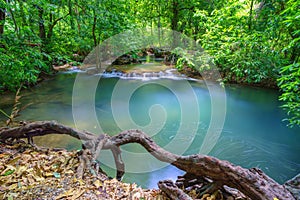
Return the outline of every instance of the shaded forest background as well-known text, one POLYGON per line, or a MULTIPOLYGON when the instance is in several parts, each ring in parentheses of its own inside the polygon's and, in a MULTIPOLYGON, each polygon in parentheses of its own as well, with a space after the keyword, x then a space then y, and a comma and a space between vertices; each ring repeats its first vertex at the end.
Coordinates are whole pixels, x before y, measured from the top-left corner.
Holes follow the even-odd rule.
MULTIPOLYGON (((276 85, 281 91, 280 99, 288 114, 290 126, 300 125, 300 1, 294 0, 267 0, 263 1, 247 0, 206 0, 202 1, 194 0, 107 0, 40 0, 0 0, 0 92, 17 90, 20 86, 27 87, 36 83, 43 74, 52 74, 52 65, 61 65, 66 63, 79 64, 92 49, 106 39, 125 30, 145 27, 152 28, 168 28, 183 33, 197 41, 214 59, 213 61, 223 75, 225 82, 271 85, 276 85)), ((181 69, 187 66, 196 70, 202 70, 188 57, 184 56, 177 61, 176 66, 181 69)))

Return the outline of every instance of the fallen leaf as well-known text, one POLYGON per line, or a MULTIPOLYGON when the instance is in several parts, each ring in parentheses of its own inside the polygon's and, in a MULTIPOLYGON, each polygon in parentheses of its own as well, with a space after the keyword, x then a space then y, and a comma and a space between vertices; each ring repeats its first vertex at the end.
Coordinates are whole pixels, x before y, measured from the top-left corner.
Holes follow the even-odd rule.
POLYGON ((98 188, 102 186, 103 186, 102 182, 101 182, 98 180, 96 180, 93 184, 98 188))
POLYGON ((11 155, 7 153, 3 153, 1 154, 0 155, 0 159, 5 158, 10 156, 11 155))
POLYGON ((34 179, 38 182, 40 182, 44 180, 44 178, 39 176, 34 176, 34 179))
POLYGON ((5 170, 4 174, 0 174, 3 176, 7 176, 12 174, 12 172, 13 174, 15 170, 13 169, 14 170, 10 169, 6 170, 8 171, 5 170))
POLYGON ((67 174, 74 174, 74 171, 70 170, 68 170, 63 173, 67 174))
POLYGON ((17 188, 18 187, 18 183, 15 183, 9 186, 9 190, 13 190, 17 188))
POLYGON ((53 175, 53 173, 48 172, 43 175, 46 177, 52 177, 53 175))
POLYGON ((84 192, 84 190, 79 190, 75 192, 71 198, 73 200, 75 200, 81 196, 84 192))
POLYGON ((21 167, 17 167, 16 172, 17 177, 20 177, 23 173, 23 172, 27 171, 27 166, 19 166, 21 167))
POLYGON ((73 193, 74 189, 72 188, 70 189, 64 193, 60 195, 56 198, 56 200, 61 199, 65 197, 67 197, 73 195, 73 193))

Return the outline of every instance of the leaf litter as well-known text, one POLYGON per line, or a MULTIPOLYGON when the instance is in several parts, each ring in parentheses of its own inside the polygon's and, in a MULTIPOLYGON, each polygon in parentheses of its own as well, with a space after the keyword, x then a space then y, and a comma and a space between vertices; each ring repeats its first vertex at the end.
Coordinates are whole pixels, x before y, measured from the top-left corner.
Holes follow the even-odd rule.
POLYGON ((163 200, 168 199, 160 190, 154 189, 143 189, 134 183, 124 183, 114 179, 109 179, 105 174, 93 175, 90 173, 85 173, 83 179, 76 179, 76 171, 79 164, 79 155, 78 151, 57 150, 49 149, 37 149, 27 144, 21 143, 10 145, 0 143, 0 199, 6 199, 10 200, 21 199, 33 199, 37 200, 44 199, 58 200, 67 199, 69 200, 82 199, 86 200, 91 199, 141 199, 145 200, 158 199, 163 200))

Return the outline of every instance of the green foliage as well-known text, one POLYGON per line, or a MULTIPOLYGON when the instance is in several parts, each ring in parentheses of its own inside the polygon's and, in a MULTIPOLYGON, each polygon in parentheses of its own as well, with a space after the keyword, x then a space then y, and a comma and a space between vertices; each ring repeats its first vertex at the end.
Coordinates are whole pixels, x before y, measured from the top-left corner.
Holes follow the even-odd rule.
POLYGON ((269 33, 255 30, 249 30, 248 26, 246 26, 248 19, 247 5, 241 4, 238 0, 236 2, 217 10, 214 10, 210 16, 206 16, 206 31, 198 35, 199 41, 207 52, 214 57, 214 61, 224 75, 225 81, 243 83, 257 83, 268 79, 275 82, 276 78, 278 74, 279 68, 284 61, 279 51, 274 50, 274 46, 270 39, 271 39, 269 33))
POLYGON ((282 92, 282 93, 279 99, 284 102, 283 107, 287 112, 288 116, 289 126, 300 125, 300 64, 299 60, 300 56, 300 12, 299 10, 300 6, 300 2, 295 0, 291 0, 287 2, 287 7, 281 14, 284 20, 281 23, 283 27, 285 27, 288 32, 287 43, 283 51, 290 59, 291 64, 282 66, 280 73, 281 75, 278 79, 278 84, 282 92))
POLYGON ((289 125, 292 126, 296 125, 300 125, 300 63, 296 63, 282 67, 281 72, 281 76, 278 80, 279 85, 283 93, 282 94, 279 99, 285 102, 285 103, 282 107, 286 110, 287 110, 289 125))
MULTIPOLYGON (((291 126, 299 124, 300 117, 299 113, 299 100, 300 96, 299 91, 299 67, 300 45, 300 2, 296 0, 290 0, 286 2, 273 1, 261 2, 255 5, 251 8, 251 1, 240 1, 234 0, 229 2, 221 1, 214 5, 198 7, 194 4, 195 8, 193 13, 186 9, 184 17, 178 22, 185 25, 183 32, 196 39, 209 54, 214 58, 214 62, 222 74, 225 82, 248 83, 248 84, 259 83, 275 85, 276 81, 282 92, 280 98, 284 103, 283 107, 287 112, 289 117, 288 119, 291 126)), ((176 65, 178 69, 182 69, 186 66, 201 72, 202 65, 195 57, 181 52, 181 58, 179 58, 176 65)), ((201 60, 201 54, 198 58, 201 60)))
POLYGON ((194 70, 200 72, 200 73, 206 70, 209 70, 211 67, 210 63, 212 62, 212 59, 206 52, 202 51, 196 51, 190 52, 185 49, 183 49, 178 47, 171 52, 179 56, 176 63, 176 68, 180 70, 183 70, 185 66, 186 66, 193 69, 194 70))
POLYGON ((2 69, 0 75, 0 90, 7 89, 14 91, 22 85, 24 86, 36 83, 40 71, 49 71, 48 68, 47 62, 43 60, 45 54, 41 52, 38 46, 34 47, 29 46, 23 41, 13 38, 5 37, 1 37, 0 43, 6 48, 0 48, 0 52, 1 56, 0 63, 2 69))
POLYGON ((4 25, 4 33, 0 35, 0 90, 15 90, 21 85, 25 86, 36 83, 41 72, 49 73, 52 69, 52 65, 60 65, 74 61, 82 61, 87 54, 93 49, 93 47, 111 36, 131 27, 131 22, 132 18, 129 11, 129 7, 122 0, 112 1, 105 0, 101 1, 98 0, 94 1, 80 0, 75 2, 70 0, 56 1, 49 1, 45 0, 37 1, 33 0, 23 1, 0 1, 1 5, 0 8, 5 8, 6 20, 0 20, 0 25, 4 25))
MULTIPOLYGON (((174 0, 165 1, 159 0, 128 1, 120 0, 113 1, 107 0, 80 0, 76 1, 68 0, 57 1, 37 0, 19 1, 12 0, 10 1, 0 1, 0 7, 5 9, 6 18, 0 21, 0 27, 4 26, 4 33, 0 35, 0 90, 14 90, 20 86, 34 84, 42 71, 49 73, 52 65, 59 65, 74 61, 82 61, 95 45, 116 34, 132 28, 148 27, 152 28, 163 27, 175 30, 195 39, 211 57, 198 51, 192 55, 181 49, 176 49, 177 53, 181 55, 176 65, 180 70, 189 67, 200 72, 208 68, 208 63, 214 62, 227 82, 246 83, 276 83, 276 80, 283 93, 280 98, 284 103, 284 108, 288 111, 290 123, 294 125, 299 124, 299 93, 292 88, 298 86, 298 75, 300 48, 300 1, 296 0, 280 1, 276 0, 260 1, 249 0, 213 1, 206 1, 190 0, 186 1, 174 0)), ((119 38, 118 44, 130 45, 133 49, 135 44, 130 44, 130 38, 119 38)), ((159 31, 151 34, 167 34, 159 31)), ((170 39, 176 41, 175 37, 170 39)))

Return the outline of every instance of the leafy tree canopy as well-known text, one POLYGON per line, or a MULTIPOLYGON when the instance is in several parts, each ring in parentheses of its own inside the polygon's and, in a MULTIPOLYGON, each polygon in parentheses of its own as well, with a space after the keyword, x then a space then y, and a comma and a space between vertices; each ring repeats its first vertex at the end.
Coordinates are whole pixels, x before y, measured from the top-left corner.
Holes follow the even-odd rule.
MULTIPOLYGON (((189 0, 185 1, 179 0, 115 0, 95 0, 91 1, 83 0, 43 0, 39 1, 31 0, 0 0, 0 90, 14 90, 22 85, 25 87, 36 83, 42 73, 51 73, 52 66, 82 60, 97 44, 114 35, 128 29, 142 27, 156 28, 164 27, 181 32, 195 39, 214 59, 213 61, 222 73, 224 80, 228 82, 271 85, 277 85, 282 93, 280 100, 284 103, 283 108, 287 110, 290 125, 300 125, 299 60, 300 52, 300 2, 296 0, 272 0, 260 1, 254 0, 206 1, 189 0)), ((177 62, 177 68, 182 68, 187 66, 197 70, 203 70, 203 66, 195 64, 196 60, 201 58, 192 59, 183 55, 177 62)))

